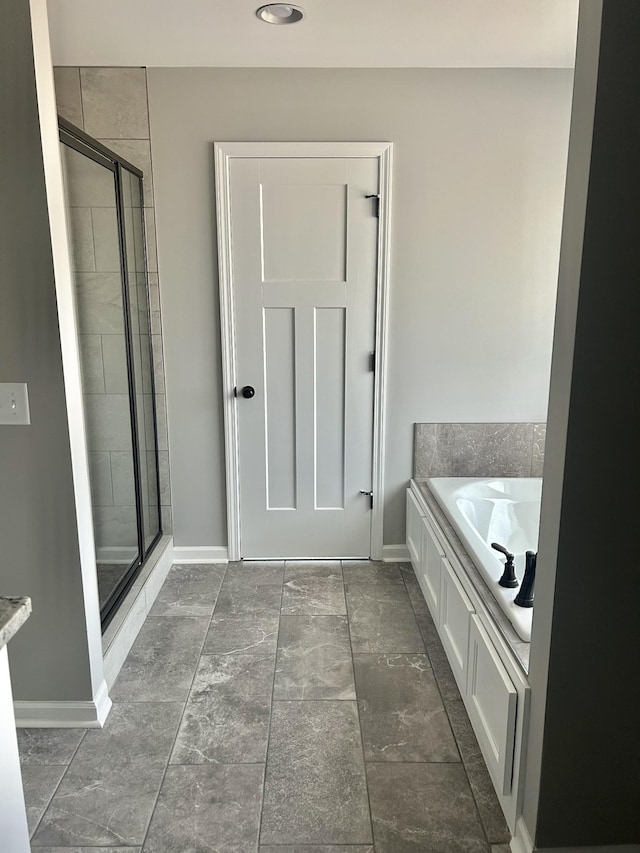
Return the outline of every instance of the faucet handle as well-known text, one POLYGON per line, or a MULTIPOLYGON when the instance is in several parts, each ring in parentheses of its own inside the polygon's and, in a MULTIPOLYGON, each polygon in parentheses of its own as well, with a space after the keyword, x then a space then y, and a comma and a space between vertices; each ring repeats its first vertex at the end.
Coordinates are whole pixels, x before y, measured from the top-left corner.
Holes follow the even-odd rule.
POLYGON ((508 551, 505 547, 498 543, 491 543, 491 547, 501 553, 506 557, 506 562, 504 567, 504 571, 498 582, 503 588, 514 588, 518 586, 519 582, 515 574, 514 563, 514 555, 508 551))
POLYGON ((497 551, 503 554, 506 558, 507 562, 511 563, 514 559, 514 555, 507 550, 503 545, 493 542, 495 543, 491 543, 491 547, 497 551))

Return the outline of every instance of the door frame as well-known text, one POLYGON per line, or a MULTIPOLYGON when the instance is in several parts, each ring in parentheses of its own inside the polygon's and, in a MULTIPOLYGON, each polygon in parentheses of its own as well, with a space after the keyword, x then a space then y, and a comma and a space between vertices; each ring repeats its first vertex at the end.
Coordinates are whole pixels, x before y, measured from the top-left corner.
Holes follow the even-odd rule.
POLYGON ((374 497, 371 521, 371 559, 382 560, 383 537, 385 458, 386 374, 388 326, 388 296, 390 272, 392 180, 393 143, 385 142, 214 142, 221 335, 228 541, 228 560, 240 560, 241 554, 238 424, 237 419, 235 344, 235 323, 232 286, 230 163, 235 158, 377 158, 379 174, 379 214, 376 293, 372 486, 374 497))

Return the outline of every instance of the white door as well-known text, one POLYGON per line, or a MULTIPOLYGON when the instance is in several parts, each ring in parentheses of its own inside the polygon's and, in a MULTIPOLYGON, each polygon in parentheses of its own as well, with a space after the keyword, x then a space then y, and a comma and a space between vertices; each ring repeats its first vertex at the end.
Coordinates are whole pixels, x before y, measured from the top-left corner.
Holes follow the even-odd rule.
POLYGON ((370 556, 371 499, 362 493, 372 489, 374 375, 372 359, 375 335, 378 222, 376 196, 378 192, 379 158, 232 158, 229 169, 230 276, 234 323, 240 534, 240 555, 245 558, 309 558, 366 557, 370 556))

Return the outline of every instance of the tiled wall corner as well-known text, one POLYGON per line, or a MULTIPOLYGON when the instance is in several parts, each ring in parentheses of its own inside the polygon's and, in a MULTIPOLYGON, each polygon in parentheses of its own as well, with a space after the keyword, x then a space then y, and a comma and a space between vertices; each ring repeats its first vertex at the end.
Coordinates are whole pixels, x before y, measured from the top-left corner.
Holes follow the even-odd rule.
MULTIPOLYGON (((157 413, 162 526, 165 533, 172 533, 171 498, 161 312, 160 304, 156 240, 153 177, 149 124, 146 68, 56 67, 54 73, 58 111, 60 115, 142 170, 144 175, 143 184, 149 281, 155 401, 157 413)), ((91 245, 87 229, 87 239, 76 251, 88 253, 100 249, 91 245)), ((77 232, 82 233, 82 223, 78 223, 77 232)), ((82 208, 82 199, 75 202, 82 208)), ((79 264, 77 268, 82 269, 87 265, 79 264)))
POLYGON ((165 533, 169 533, 173 531, 172 512, 172 507, 169 505, 162 505, 161 508, 161 514, 162 528, 165 533))
POLYGON ((84 124, 85 131, 94 138, 103 139, 150 139, 147 94, 146 68, 137 67, 80 67, 79 72, 84 124))
POLYGON ((519 423, 416 423, 414 437, 414 477, 442 476, 519 477, 542 476, 546 424, 519 423))
POLYGON ((55 67, 54 72, 54 77, 58 114, 78 127, 84 130, 84 120, 82 110, 82 100, 80 86, 80 69, 76 67, 55 67))

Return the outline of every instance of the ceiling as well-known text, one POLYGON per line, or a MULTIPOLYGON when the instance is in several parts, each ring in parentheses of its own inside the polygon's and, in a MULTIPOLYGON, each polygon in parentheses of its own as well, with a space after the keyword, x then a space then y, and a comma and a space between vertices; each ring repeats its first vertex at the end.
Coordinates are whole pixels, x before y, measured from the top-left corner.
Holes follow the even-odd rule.
POLYGON ((307 12, 306 20, 291 26, 274 26, 259 21, 254 14, 261 0, 48 0, 53 57, 55 65, 141 66, 308 67, 573 67, 579 0, 298 0, 307 12))

